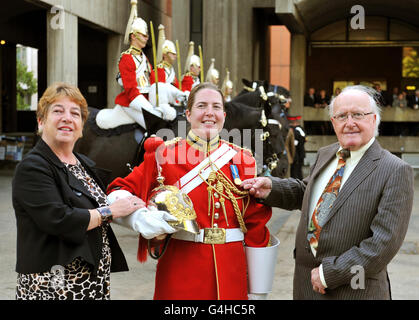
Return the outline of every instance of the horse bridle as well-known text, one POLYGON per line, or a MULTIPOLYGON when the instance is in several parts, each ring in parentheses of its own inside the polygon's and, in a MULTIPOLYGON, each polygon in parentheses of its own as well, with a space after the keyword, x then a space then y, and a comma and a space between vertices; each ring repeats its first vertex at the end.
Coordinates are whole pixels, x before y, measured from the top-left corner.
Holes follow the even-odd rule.
MULTIPOLYGON (((261 123, 263 131, 259 138, 263 143, 263 150, 267 150, 271 153, 268 153, 270 156, 265 159, 263 156, 263 164, 264 168, 266 166, 262 171, 262 175, 269 175, 278 165, 279 158, 277 153, 275 152, 270 139, 271 135, 271 131, 269 129, 269 125, 278 125, 281 130, 282 125, 278 120, 266 117, 264 108, 261 112, 261 117, 259 121, 261 123)), ((260 86, 259 89, 261 93, 261 98, 269 103, 268 96, 265 92, 263 86, 260 86)))
POLYGON ((277 125, 281 127, 281 124, 275 119, 267 119, 264 111, 262 109, 260 122, 262 126, 263 131, 259 138, 263 143, 263 150, 266 150, 269 156, 268 158, 263 157, 263 166, 262 175, 269 175, 278 165, 279 158, 277 153, 275 152, 270 138, 271 136, 271 132, 269 129, 269 125, 277 125))

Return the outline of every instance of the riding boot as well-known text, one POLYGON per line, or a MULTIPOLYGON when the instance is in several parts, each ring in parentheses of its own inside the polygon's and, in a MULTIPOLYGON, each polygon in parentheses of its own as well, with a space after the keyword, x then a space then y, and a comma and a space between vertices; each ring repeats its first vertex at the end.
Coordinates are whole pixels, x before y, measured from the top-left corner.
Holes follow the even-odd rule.
POLYGON ((144 109, 156 116, 160 118, 162 118, 162 112, 154 107, 143 95, 139 95, 133 100, 132 100, 128 108, 124 108, 124 111, 136 121, 142 127, 146 129, 147 129, 146 126, 142 110, 144 109))

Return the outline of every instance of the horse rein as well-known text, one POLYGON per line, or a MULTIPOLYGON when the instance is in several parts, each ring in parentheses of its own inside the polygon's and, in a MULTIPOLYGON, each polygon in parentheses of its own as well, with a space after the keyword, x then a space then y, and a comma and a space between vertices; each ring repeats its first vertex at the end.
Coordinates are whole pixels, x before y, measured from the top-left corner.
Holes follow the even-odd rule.
MULTIPOLYGON (((261 140, 265 146, 266 144, 266 150, 271 152, 269 154, 270 156, 263 161, 264 165, 266 165, 270 173, 271 172, 278 166, 279 157, 275 151, 274 153, 274 149, 270 140, 271 133, 269 129, 269 125, 278 125, 281 129, 281 124, 275 119, 266 119, 265 113, 263 109, 261 113, 261 117, 260 121, 262 125, 263 132, 260 136, 260 142, 261 140)), ((262 173, 265 174, 267 170, 263 170, 262 173)))

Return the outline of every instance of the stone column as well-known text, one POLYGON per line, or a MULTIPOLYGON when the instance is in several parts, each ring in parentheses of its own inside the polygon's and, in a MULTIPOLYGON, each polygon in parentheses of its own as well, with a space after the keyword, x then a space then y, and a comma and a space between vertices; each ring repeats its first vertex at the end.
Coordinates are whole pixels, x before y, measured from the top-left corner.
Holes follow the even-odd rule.
POLYGON ((306 68, 306 37, 302 34, 291 34, 291 55, 290 78, 290 91, 292 99, 291 109, 291 113, 297 115, 303 115, 303 110, 306 73, 305 66, 306 68))
MULTIPOLYGON (((174 43, 177 39, 179 42, 179 47, 181 63, 182 73, 183 75, 184 66, 188 52, 189 47, 190 35, 190 13, 189 0, 177 0, 173 2, 172 9, 172 40, 174 43)), ((195 54, 198 54, 198 47, 196 43, 195 48, 195 54)), ((177 71, 177 67, 175 67, 176 71, 177 71)), ((176 76, 178 76, 177 72, 176 76)))
POLYGON ((107 108, 113 108, 115 105, 114 101, 117 95, 121 92, 122 88, 117 82, 116 79, 117 73, 119 72, 118 65, 119 59, 123 49, 124 36, 116 34, 114 35, 109 35, 107 45, 107 104, 107 108))
POLYGON ((47 11, 47 84, 48 86, 55 82, 62 81, 76 85, 78 84, 78 17, 69 13, 63 9, 60 10, 52 11, 47 11))

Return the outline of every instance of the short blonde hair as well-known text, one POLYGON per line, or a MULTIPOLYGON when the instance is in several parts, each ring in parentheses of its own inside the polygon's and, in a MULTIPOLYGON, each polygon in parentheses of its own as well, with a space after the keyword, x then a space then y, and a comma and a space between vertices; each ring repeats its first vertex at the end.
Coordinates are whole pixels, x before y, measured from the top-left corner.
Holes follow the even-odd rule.
POLYGON ((41 120, 45 119, 49 109, 52 104, 58 99, 63 97, 67 97, 76 104, 80 106, 83 125, 87 119, 89 114, 87 102, 86 100, 78 88, 70 84, 62 82, 57 82, 48 87, 43 94, 39 101, 36 113, 37 119, 41 120))

